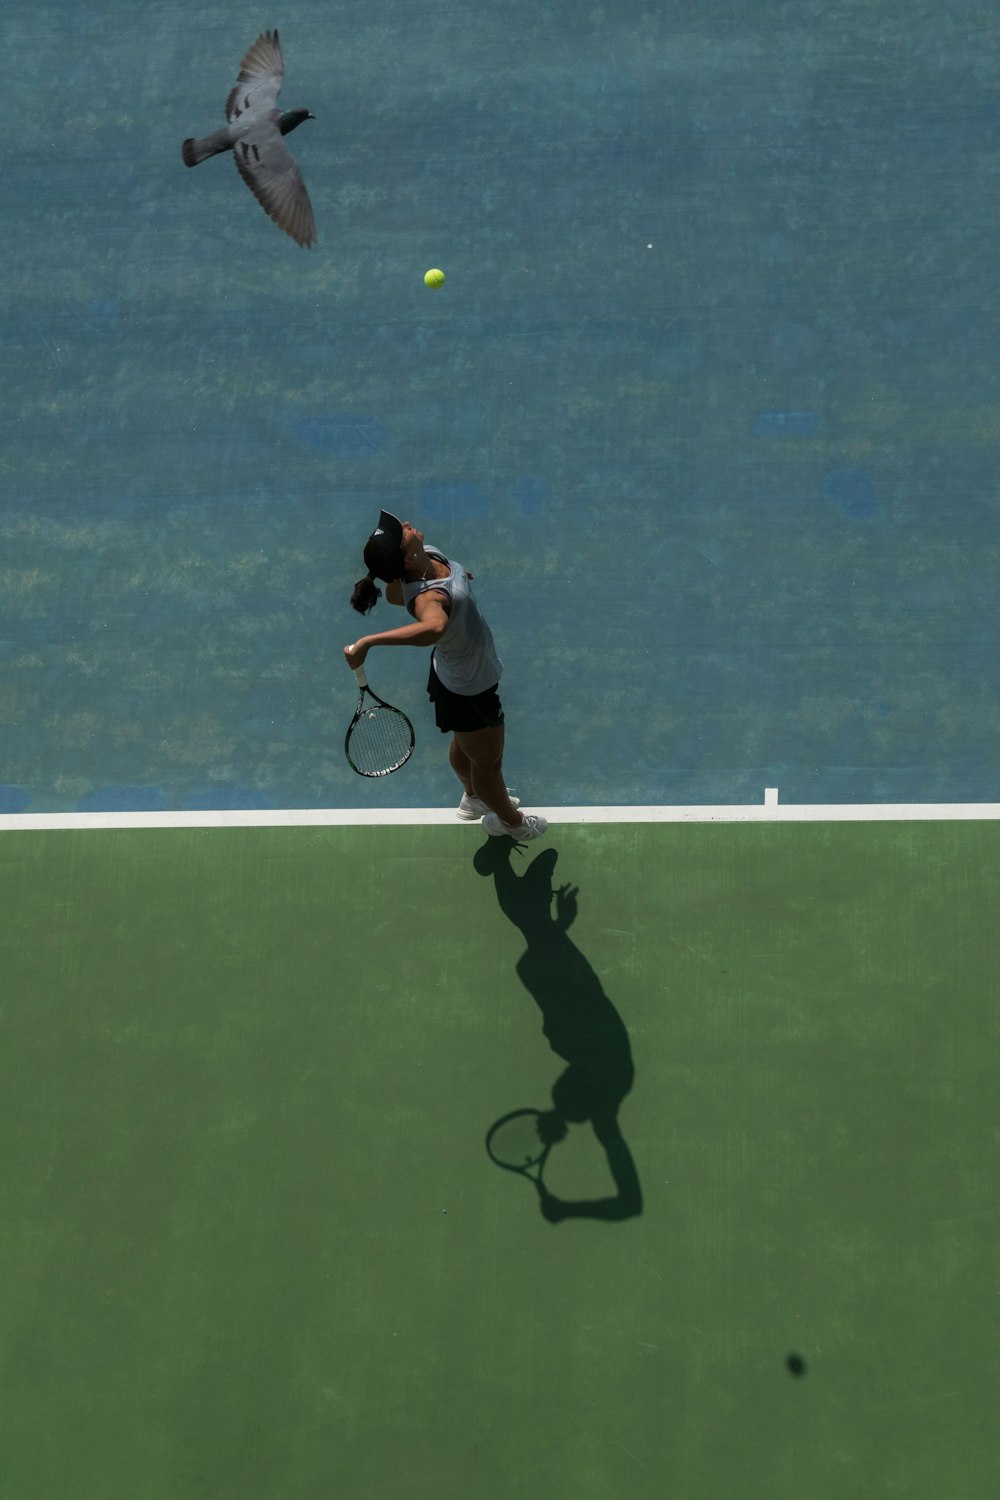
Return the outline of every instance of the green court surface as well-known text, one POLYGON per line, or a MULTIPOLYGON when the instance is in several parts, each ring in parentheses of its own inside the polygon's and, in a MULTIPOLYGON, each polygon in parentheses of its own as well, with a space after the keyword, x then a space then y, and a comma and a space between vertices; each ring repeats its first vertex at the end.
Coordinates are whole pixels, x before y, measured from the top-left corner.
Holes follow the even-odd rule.
POLYGON ((3 1315, 1 1494, 91 1500, 367 1500, 376 1497, 579 1500, 888 1496, 984 1500, 995 1491, 1000 1143, 997 1107, 999 830, 996 823, 554 826, 546 843, 518 856, 466 827, 6 833, 0 839, 3 946, 0 1260, 3 1315), (544 1107, 567 1062, 620 1078, 630 1048, 636 1075, 616 1119, 642 1191, 617 1191, 603 1148, 586 1122, 552 1150, 545 1177, 560 1203, 584 1212, 550 1223, 531 1183, 490 1163, 483 1142, 492 1120, 520 1106, 544 1107))

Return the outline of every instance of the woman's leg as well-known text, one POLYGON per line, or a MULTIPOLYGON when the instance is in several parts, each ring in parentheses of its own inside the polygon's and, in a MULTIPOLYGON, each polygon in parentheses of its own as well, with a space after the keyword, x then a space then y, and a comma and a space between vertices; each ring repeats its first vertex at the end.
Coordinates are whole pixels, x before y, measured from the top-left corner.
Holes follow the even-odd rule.
POLYGON ((472 770, 471 763, 466 755, 459 745, 457 735, 453 734, 449 747, 449 761, 468 796, 473 796, 471 774, 472 770))
POLYGON ((509 827, 521 823, 521 816, 511 803, 503 780, 502 763, 504 740, 504 724, 475 731, 455 732, 453 742, 458 752, 468 764, 470 769, 471 794, 478 798, 509 827))

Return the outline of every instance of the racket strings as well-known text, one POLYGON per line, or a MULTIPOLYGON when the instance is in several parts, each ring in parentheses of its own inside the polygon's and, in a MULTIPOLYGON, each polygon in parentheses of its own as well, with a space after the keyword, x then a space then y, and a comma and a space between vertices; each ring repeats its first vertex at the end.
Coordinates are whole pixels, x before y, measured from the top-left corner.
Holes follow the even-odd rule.
POLYGON ((515 1168, 521 1168, 538 1163, 548 1148, 539 1132, 540 1117, 536 1111, 529 1111, 501 1122, 491 1131, 488 1141, 489 1152, 500 1164, 515 1168))
POLYGON ((389 706, 365 705, 350 730, 346 747, 349 760, 355 770, 364 775, 383 775, 397 769, 409 756, 414 742, 412 729, 407 718, 399 711, 389 706))

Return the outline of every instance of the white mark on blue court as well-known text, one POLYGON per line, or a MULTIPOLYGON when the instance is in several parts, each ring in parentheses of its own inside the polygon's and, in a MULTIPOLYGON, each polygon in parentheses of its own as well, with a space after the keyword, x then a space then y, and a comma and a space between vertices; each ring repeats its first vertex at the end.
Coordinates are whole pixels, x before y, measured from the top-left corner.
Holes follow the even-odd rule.
POLYGON ((816 436, 820 427, 821 419, 818 413, 806 411, 773 411, 760 413, 754 418, 752 430, 754 436, 784 438, 810 438, 816 436))
POLYGON ((385 446, 386 432, 382 424, 373 417, 348 413, 335 413, 296 418, 290 424, 292 431, 309 447, 333 457, 364 457, 380 453, 385 446))

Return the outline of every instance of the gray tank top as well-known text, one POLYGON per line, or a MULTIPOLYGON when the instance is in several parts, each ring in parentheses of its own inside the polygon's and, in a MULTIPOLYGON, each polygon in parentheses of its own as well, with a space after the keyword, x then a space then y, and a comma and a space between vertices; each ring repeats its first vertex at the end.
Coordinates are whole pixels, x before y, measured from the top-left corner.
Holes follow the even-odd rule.
POLYGON ((497 655, 490 629, 472 594, 469 577, 462 565, 447 558, 437 549, 425 544, 425 553, 451 567, 450 577, 402 583, 404 603, 412 614, 412 602, 418 594, 434 590, 448 594, 451 604, 448 625, 437 644, 432 657, 432 666, 443 685, 454 693, 469 696, 485 691, 498 683, 502 673, 502 663, 497 655))

